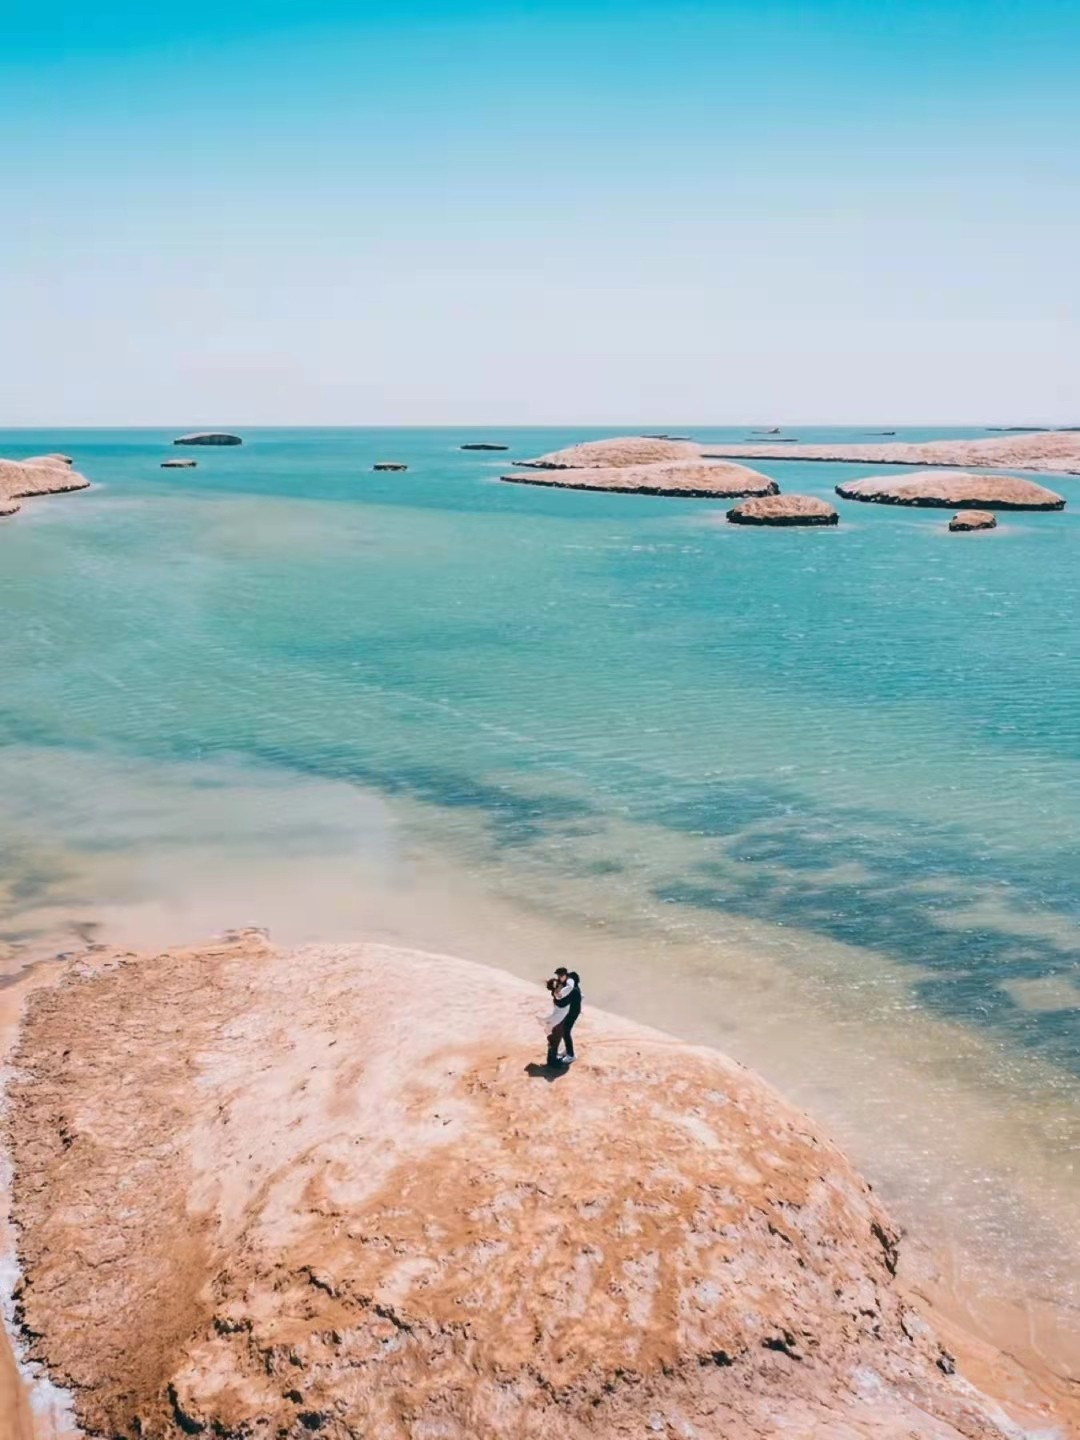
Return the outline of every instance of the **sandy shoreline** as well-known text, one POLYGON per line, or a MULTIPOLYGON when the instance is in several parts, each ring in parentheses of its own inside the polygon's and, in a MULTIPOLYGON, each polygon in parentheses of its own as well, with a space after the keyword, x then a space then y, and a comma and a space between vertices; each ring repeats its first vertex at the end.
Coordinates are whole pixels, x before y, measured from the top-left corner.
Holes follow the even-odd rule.
MULTIPOLYGON (((1053 1359, 1039 1355, 1026 1328, 1031 1316, 1018 1314, 994 1317, 992 1341, 973 1324, 972 1306, 983 1301, 964 1295, 963 1281, 949 1274, 948 1256, 931 1257, 914 1245, 904 1245, 901 1274, 909 1297, 937 1328, 973 1383, 992 1395, 1027 1433, 1068 1436, 1072 1424, 1080 1424, 1080 1407, 1075 1384, 1056 1375, 1053 1359), (1010 1337, 1008 1357, 1001 1350, 1002 1337, 1010 1337)), ((10 1367, 0 1366, 6 1380, 0 1384, 0 1416, 5 1416, 16 1440, 51 1440, 64 1436, 63 1417, 42 1408, 28 1428, 29 1405, 20 1387, 13 1386, 10 1367)), ((101 948, 79 960, 41 966, 6 992, 1 1040, 10 1044, 16 1041, 15 1019, 26 997, 34 991, 54 986, 72 965, 88 962, 91 968, 111 961, 110 953, 101 948)))

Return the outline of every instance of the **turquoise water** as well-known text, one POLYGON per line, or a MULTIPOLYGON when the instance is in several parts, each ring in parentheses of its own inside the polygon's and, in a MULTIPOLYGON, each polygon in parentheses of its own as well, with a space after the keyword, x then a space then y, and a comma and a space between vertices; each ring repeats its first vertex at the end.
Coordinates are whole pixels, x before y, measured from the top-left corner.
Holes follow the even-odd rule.
MULTIPOLYGON (((98 486, 86 494, 31 502, 0 530, 0 848, 10 882, 0 907, 0 940, 16 956, 46 915, 95 902, 87 864, 101 859, 135 891, 153 889, 153 849, 217 841, 223 877, 233 856, 249 870, 271 849, 297 856, 383 844, 299 799, 310 782, 382 800, 392 832, 508 897, 634 936, 726 943, 732 934, 786 940, 775 950, 795 985, 832 955, 827 1006, 857 1025, 869 977, 894 976, 906 1015, 972 1038, 997 1104, 1060 1106, 1044 1147, 1061 1158, 1063 1115, 1080 1116, 1080 951, 1077 879, 1080 797, 1080 479, 1048 480, 1070 499, 1065 514, 1012 516, 992 536, 948 537, 943 514, 843 504, 838 530, 766 532, 724 526, 722 504, 562 492, 498 484, 507 462, 603 431, 248 431, 242 449, 195 451, 196 471, 162 471, 173 431, 0 432, 0 455, 65 450, 98 486), (229 786, 273 795, 272 820, 187 830, 195 803, 229 786), (466 439, 502 439, 509 456, 460 452, 466 439), (406 460, 407 475, 372 474, 375 459, 406 460)), ((829 495, 836 480, 884 468, 760 461, 785 489, 829 495)), ((799 1068, 798 1016, 785 1036, 788 1072, 799 1068)), ((864 432, 800 431, 801 437, 866 439, 864 432)), ((700 430, 701 439, 742 439, 746 430, 700 430)))

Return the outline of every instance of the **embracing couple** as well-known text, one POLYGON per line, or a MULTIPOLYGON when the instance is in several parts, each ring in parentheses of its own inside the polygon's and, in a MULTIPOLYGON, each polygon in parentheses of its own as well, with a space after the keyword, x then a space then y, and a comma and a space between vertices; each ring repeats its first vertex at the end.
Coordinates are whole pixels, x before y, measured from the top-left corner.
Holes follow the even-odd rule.
POLYGON ((552 978, 546 982, 546 987, 553 997, 554 1009, 543 1020, 548 1033, 547 1067, 574 1062, 575 1057, 572 1032, 581 1010, 582 1000, 580 977, 576 972, 570 972, 564 967, 559 967, 552 978), (559 1055, 560 1042, 564 1047, 564 1055, 559 1055))

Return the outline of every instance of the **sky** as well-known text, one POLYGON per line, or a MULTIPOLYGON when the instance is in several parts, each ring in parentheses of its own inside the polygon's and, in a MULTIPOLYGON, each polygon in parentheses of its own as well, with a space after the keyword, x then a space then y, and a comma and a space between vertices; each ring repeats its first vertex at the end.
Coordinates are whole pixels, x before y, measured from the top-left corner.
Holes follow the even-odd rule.
POLYGON ((477 424, 1080 423, 1080 5, 1073 0, 700 0, 696 3, 305 0, 0 1, 0 427, 39 425, 477 424))

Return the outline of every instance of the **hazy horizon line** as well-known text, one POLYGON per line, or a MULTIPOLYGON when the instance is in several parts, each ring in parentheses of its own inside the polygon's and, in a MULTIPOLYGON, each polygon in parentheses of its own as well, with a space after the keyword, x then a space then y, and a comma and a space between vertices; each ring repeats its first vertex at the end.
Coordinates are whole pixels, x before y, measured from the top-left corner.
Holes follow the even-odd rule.
POLYGON ((242 429, 268 431, 339 429, 344 430, 451 430, 570 429, 638 427, 644 424, 673 430, 714 429, 811 428, 829 428, 846 429, 891 426, 898 429, 969 428, 1018 428, 1050 431, 1080 429, 1080 423, 1070 424, 1064 421, 1019 420, 1005 426, 999 418, 992 421, 963 419, 927 421, 806 419, 788 421, 783 424, 760 419, 753 421, 684 420, 678 421, 627 419, 614 421, 588 420, 542 421, 410 422, 340 422, 336 421, 277 423, 233 421, 228 425, 202 421, 196 424, 161 422, 96 422, 92 424, 55 421, 0 425, 0 433, 35 432, 45 430, 118 430, 175 431, 180 434, 213 431, 229 433, 242 429))

